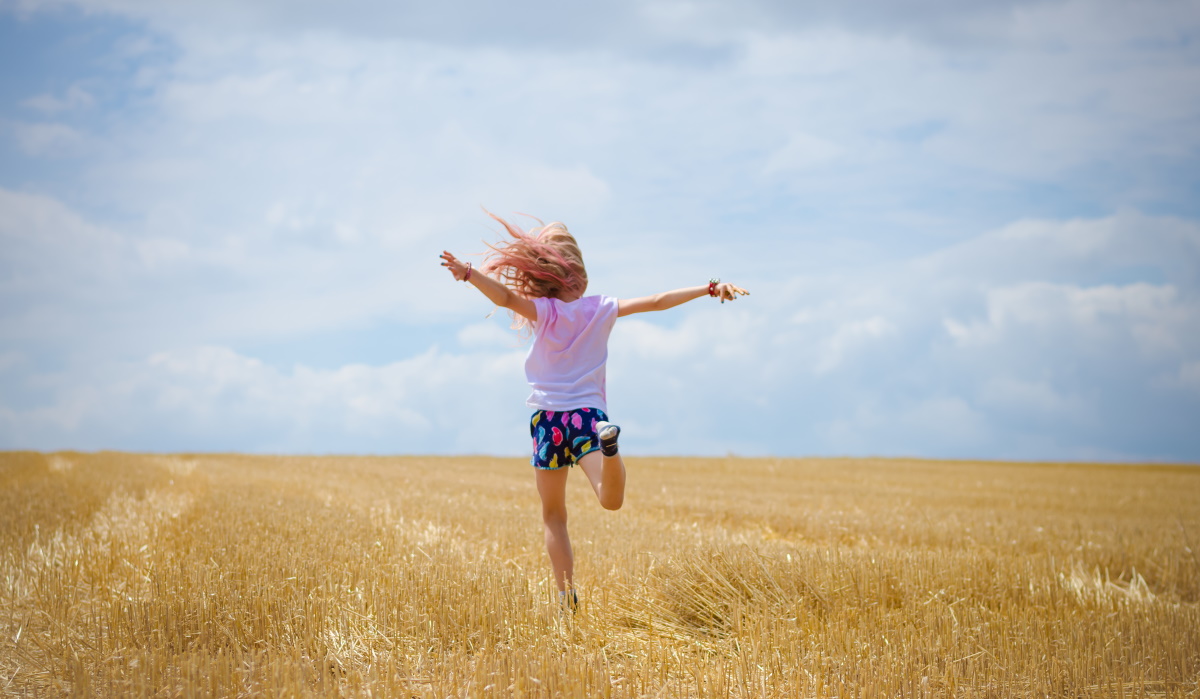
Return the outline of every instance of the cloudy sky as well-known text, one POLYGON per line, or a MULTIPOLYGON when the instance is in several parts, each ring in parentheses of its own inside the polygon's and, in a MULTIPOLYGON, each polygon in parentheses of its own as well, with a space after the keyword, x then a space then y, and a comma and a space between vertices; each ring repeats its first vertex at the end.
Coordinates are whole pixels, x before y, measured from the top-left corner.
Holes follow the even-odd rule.
POLYGON ((443 248, 472 260, 497 233, 481 209, 565 221, 582 243, 593 292, 628 298, 723 277, 753 292, 733 305, 702 299, 669 312, 620 319, 610 342, 609 406, 631 454, 878 455, 1056 460, 1200 460, 1200 1, 826 2, 643 0, 592 4, 279 0, 0 0, 0 448, 323 453, 525 453, 524 351, 504 315, 437 265, 443 248))

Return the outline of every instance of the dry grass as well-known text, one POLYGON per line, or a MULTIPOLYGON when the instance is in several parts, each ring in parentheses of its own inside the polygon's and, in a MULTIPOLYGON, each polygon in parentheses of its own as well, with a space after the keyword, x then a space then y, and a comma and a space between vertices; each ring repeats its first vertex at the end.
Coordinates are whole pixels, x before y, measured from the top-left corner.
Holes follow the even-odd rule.
POLYGON ((604 513, 576 473, 571 486, 572 529, 584 604, 575 616, 559 613, 548 572, 532 475, 523 460, 476 458, 308 458, 7 453, 0 459, 0 692, 14 695, 189 696, 740 696, 946 696, 979 697, 1197 696, 1200 692, 1200 469, 1194 467, 970 464, 882 460, 631 459, 627 508, 604 513))

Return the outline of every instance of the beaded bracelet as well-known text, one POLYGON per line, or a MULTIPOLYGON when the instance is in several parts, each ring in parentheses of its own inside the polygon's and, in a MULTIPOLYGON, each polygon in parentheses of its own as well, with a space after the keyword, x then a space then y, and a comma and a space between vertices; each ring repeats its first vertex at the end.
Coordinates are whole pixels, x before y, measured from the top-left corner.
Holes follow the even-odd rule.
POLYGON ((469 281, 472 273, 472 263, 467 261, 466 266, 466 272, 464 277, 462 281, 465 282, 469 281))
POLYGON ((708 287, 708 295, 711 297, 717 297, 716 288, 717 284, 720 282, 719 278, 711 278, 708 287))

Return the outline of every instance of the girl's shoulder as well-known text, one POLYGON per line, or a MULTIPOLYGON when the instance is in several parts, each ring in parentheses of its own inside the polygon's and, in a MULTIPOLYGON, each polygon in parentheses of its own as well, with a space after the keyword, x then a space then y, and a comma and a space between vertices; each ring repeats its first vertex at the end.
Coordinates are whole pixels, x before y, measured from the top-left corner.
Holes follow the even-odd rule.
POLYGON ((569 318, 576 319, 592 317, 599 314, 605 314, 616 311, 618 304, 618 298, 602 295, 590 295, 568 302, 556 298, 540 297, 533 299, 539 315, 539 319, 544 318, 550 319, 569 318))
POLYGON ((595 307, 607 304, 613 304, 617 302, 617 298, 599 294, 586 296, 568 302, 557 298, 545 297, 535 297, 531 300, 536 304, 534 305, 562 308, 588 308, 595 307))
POLYGON ((616 310, 618 305, 618 299, 607 295, 595 294, 597 295, 586 296, 581 298, 576 302, 589 313, 605 313, 616 310))

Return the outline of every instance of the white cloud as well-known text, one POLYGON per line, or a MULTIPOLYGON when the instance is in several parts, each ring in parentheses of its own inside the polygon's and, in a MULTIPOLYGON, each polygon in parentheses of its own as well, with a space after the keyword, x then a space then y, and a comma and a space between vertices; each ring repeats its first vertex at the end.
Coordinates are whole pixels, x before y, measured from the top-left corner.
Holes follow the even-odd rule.
POLYGON ((36 156, 61 156, 78 154, 86 144, 88 138, 76 129, 61 123, 46 122, 48 123, 17 123, 12 126, 17 144, 25 153, 36 156))
POLYGON ((943 457, 972 455, 981 445, 990 443, 992 429, 986 416, 958 396, 933 395, 886 405, 870 402, 857 406, 847 416, 820 421, 814 428, 825 448, 835 453, 865 455, 922 455, 925 444, 935 440, 943 457))
MULTIPOLYGON (((667 315, 622 319, 612 341, 613 404, 629 418, 631 448, 669 452, 916 452, 996 455, 1079 454, 1107 439, 1108 453, 1155 453, 1155 442, 1102 433, 1097 425, 1134 424, 1121 406, 1140 403, 1148 416, 1187 407, 1163 385, 1190 384, 1199 359, 1200 228, 1191 217, 1198 79, 1195 47, 1176 40, 1200 21, 1171 3, 936 3, 900 11, 890 4, 621 3, 606 10, 392 5, 90 1, 21 3, 27 13, 69 6, 136 20, 111 56, 124 69, 88 79, 73 74, 17 105, 43 113, 46 124, 7 121, 36 169, 17 165, 23 192, 0 188, 3 348, 47 364, 38 386, 5 384, 7 420, 28 419, 50 445, 54 434, 132 435, 149 405, 168 405, 179 435, 253 446, 383 443, 387 423, 433 434, 426 448, 486 450, 497 438, 450 427, 459 416, 420 396, 440 390, 404 372, 503 371, 517 387, 484 396, 491 412, 506 415, 523 390, 514 351, 474 289, 450 283, 435 257, 445 247, 465 256, 493 236, 478 206, 566 220, 582 239, 596 292, 649 293, 722 274, 756 292, 731 307, 699 301, 667 315), (360 347, 345 347, 318 367, 281 358, 375 325, 393 327, 409 363, 357 364, 360 347), (97 405, 125 394, 127 424, 100 421, 97 405), (1063 427, 1052 437, 1018 417, 1024 412, 1063 427), (455 337, 471 360, 427 349, 455 337), (1109 217, 1069 219, 1077 211, 1118 211, 1109 217), (1137 211, 1182 211, 1180 219, 1137 211)), ((1167 454, 1196 453, 1195 441, 1147 423, 1167 454)))
POLYGON ((89 108, 95 103, 95 97, 81 86, 76 84, 67 88, 61 97, 46 93, 40 94, 27 99, 22 103, 26 106, 49 115, 53 115, 63 112, 89 108))
POLYGON ((284 241, 237 237, 213 239, 143 235, 97 225, 53 197, 0 189, 0 268, 8 272, 0 282, 0 341, 36 343, 26 348, 45 353, 48 343, 72 342, 81 335, 92 339, 94 351, 144 352, 148 347, 218 341, 228 342, 304 335, 384 322, 413 325, 447 313, 477 310, 474 300, 453 286, 438 294, 421 294, 415 290, 442 286, 446 279, 435 255, 441 250, 430 243, 423 258, 391 249, 389 240, 342 240, 338 248, 315 246, 305 239, 284 241))
POLYGON ((1185 363, 1179 367, 1178 376, 1179 383, 1185 387, 1195 392, 1200 393, 1200 360, 1196 361, 1190 361, 1185 363))
POLYGON ((702 345, 699 334, 700 328, 694 325, 671 329, 635 317, 621 321, 614 331, 615 340, 630 352, 640 359, 677 360, 689 355, 694 355, 702 345))
POLYGON ((1144 274, 1147 267, 1153 267, 1173 280, 1190 283, 1197 281, 1195 262, 1200 258, 1200 228, 1195 221, 1148 216, 1132 210, 1123 210, 1105 218, 1068 220, 1024 219, 934 253, 924 261, 930 272, 953 270, 990 282, 1000 278, 1027 280, 1042 280, 1055 276, 1105 279, 1133 272, 1144 274))
POLYGON ((190 256, 192 249, 187 243, 175 239, 165 238, 154 238, 138 242, 135 247, 141 260, 146 267, 153 269, 158 268, 185 260, 190 256))
POLYGON ((1012 413, 1024 419, 1065 421, 1080 423, 1092 418, 1095 414, 1090 408, 1086 399, 1078 396, 1063 395, 1052 386, 1049 381, 999 376, 984 380, 980 393, 981 405, 1012 413))
POLYGON ((0 312, 19 313, 22 309, 11 302, 18 298, 33 298, 43 301, 59 298, 87 298, 111 289, 111 284, 126 271, 130 257, 130 247, 122 236, 105 227, 90 222, 54 198, 39 194, 11 191, 0 187, 0 240, 3 244, 0 254, 0 268, 8 272, 0 284, 6 298, 0 298, 0 312))
POLYGON ((1076 338, 1073 343, 1110 341, 1112 332, 1133 337, 1144 354, 1151 355, 1177 352, 1183 348, 1186 334, 1194 333, 1200 320, 1200 306, 1188 307, 1180 302, 1173 287, 1139 283, 1123 286, 1105 285, 1087 288, 1043 282, 1031 282, 987 290, 987 319, 965 323, 949 318, 943 320, 948 333, 962 346, 993 344, 1008 339, 1007 334, 1035 333, 1043 337, 1049 334, 1072 333, 1076 338))
POLYGON ((496 417, 491 407, 499 401, 516 402, 522 356, 519 352, 448 354, 435 350, 382 366, 348 365, 330 371, 298 365, 284 371, 223 347, 203 346, 156 354, 141 362, 107 366, 97 373, 55 377, 55 403, 24 409, 8 409, 0 426, 5 443, 36 448, 102 448, 111 447, 154 448, 158 439, 186 448, 294 451, 331 448, 363 452, 425 452, 484 451, 519 454, 526 442, 519 433, 520 415, 507 422, 496 417))
MULTIPOLYGON (((1025 244, 1020 237, 987 235, 992 242, 877 270, 803 278, 790 284, 755 287, 755 295, 724 306, 705 298, 666 313, 620 319, 610 343, 610 408, 628 428, 629 453, 893 453, 1030 458, 1075 458, 1138 454, 1150 458, 1176 453, 1185 437, 1164 432, 1162 450, 1127 445, 1104 431, 1115 418, 1152 435, 1159 411, 1180 409, 1158 376, 1173 372, 1179 385, 1194 386, 1200 358, 1200 311, 1178 287, 1143 283, 1089 286, 1042 282, 1005 282, 1025 275, 1019 262, 1000 269, 995 262, 1020 258, 1010 247, 1025 244), (981 317, 961 316, 959 342, 945 342, 945 310, 966 304, 985 309, 981 317), (991 261, 991 281, 974 282, 975 253, 991 261), (1145 328, 1158 328, 1172 341, 1147 344, 1145 328)), ((85 364, 25 386, 27 408, 5 407, 5 441, 15 446, 151 446, 142 435, 150 428, 176 445, 256 450, 457 451, 521 453, 524 347, 496 319, 468 324, 456 332, 462 355, 429 348, 398 362, 319 369, 303 364, 286 368, 219 345, 159 351, 144 362, 85 364)), ((450 294, 457 292, 482 316, 487 304, 473 290, 438 277, 450 294)), ((1166 237, 1159 252, 1143 252, 1148 261, 1170 253, 1174 244, 1166 237)), ((1090 259, 1111 261, 1112 255, 1091 249, 1090 259)), ((1076 230, 1087 225, 1079 221, 1060 224, 1076 230)), ((271 315, 263 306, 245 316, 271 315)))
POLYGON ((21 365, 25 359, 21 352, 11 351, 0 352, 0 373, 6 372, 15 367, 21 365))
POLYGON ((836 159, 842 151, 837 145, 827 140, 803 133, 796 133, 791 135, 785 146, 770 156, 764 168, 764 174, 773 175, 789 171, 802 171, 820 167, 836 159))
POLYGON ((758 354, 760 344, 770 325, 756 309, 747 309, 745 299, 732 303, 720 304, 707 298, 703 298, 677 312, 642 314, 622 318, 614 329, 612 342, 619 344, 626 355, 634 361, 648 360, 678 362, 685 360, 700 361, 740 361, 758 354))
POLYGON ((814 370, 818 374, 829 373, 843 364, 849 354, 857 349, 871 344, 893 332, 894 328, 888 320, 880 316, 874 316, 869 318, 841 323, 824 342, 821 353, 814 370))
MULTIPOLYGON (((514 349, 518 346, 519 340, 516 334, 511 331, 507 331, 495 322, 472 323, 458 330, 457 337, 459 344, 468 349, 514 349)), ((496 309, 496 313, 507 314, 501 309, 496 309)))
POLYGON ((819 26, 797 28, 793 31, 768 30, 747 32, 740 64, 752 76, 791 76, 812 79, 843 77, 858 77, 862 71, 915 63, 927 63, 936 59, 936 51, 906 37, 893 35, 885 37, 859 33, 850 29, 819 26))

